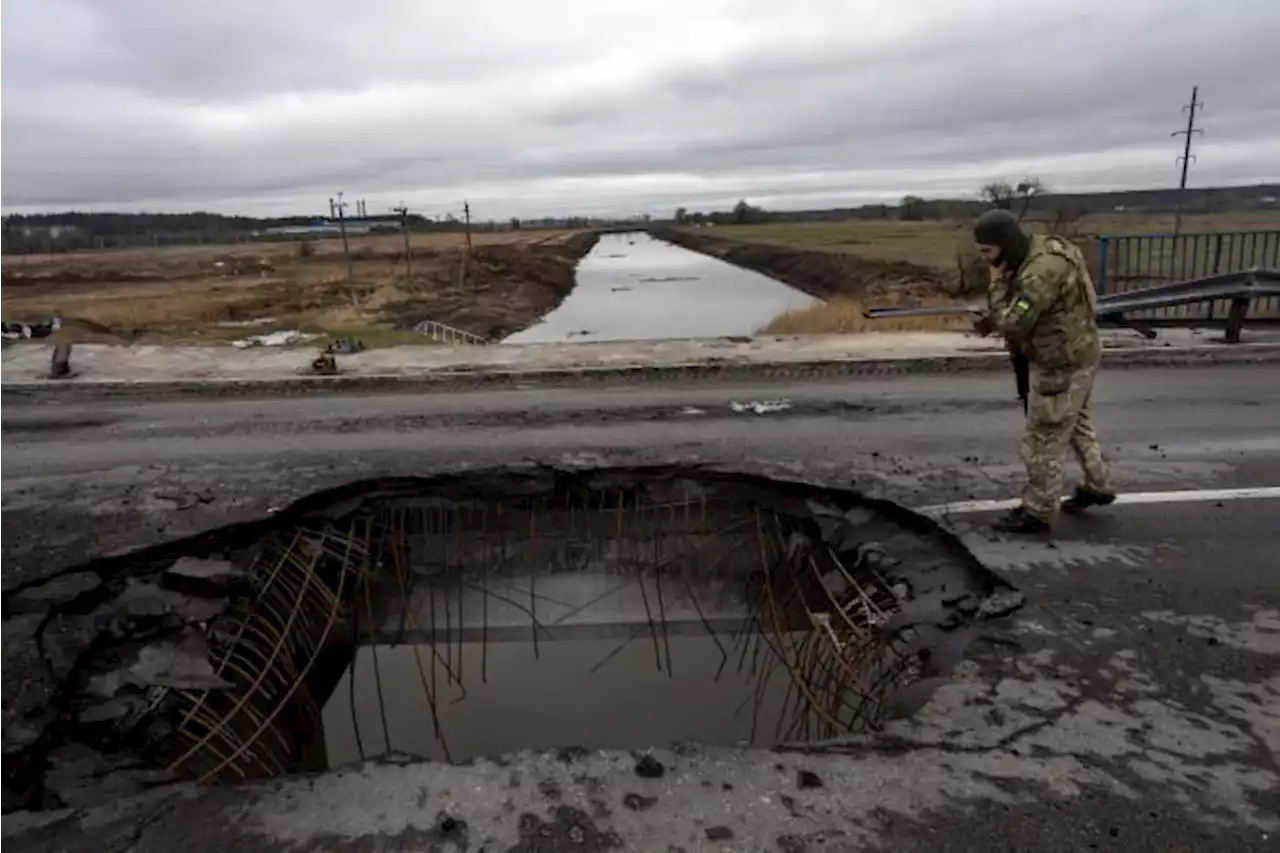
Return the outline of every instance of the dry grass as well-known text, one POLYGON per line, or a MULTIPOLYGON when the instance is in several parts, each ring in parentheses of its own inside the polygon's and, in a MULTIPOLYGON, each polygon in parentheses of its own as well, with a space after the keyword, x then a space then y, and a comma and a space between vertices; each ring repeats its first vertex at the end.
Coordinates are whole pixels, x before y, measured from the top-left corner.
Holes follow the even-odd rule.
MULTIPOLYGON (((853 254, 863 257, 887 261, 904 261, 949 270, 955 270, 957 251, 964 251, 972 245, 968 223, 953 220, 914 222, 887 220, 855 220, 830 223, 777 223, 719 226, 707 230, 715 236, 755 243, 853 254)), ((1081 217, 1071 225, 1079 235, 1172 233, 1173 215, 1111 213, 1081 217)), ((1187 233, 1233 230, 1280 229, 1280 212, 1244 212, 1188 215, 1183 218, 1182 232, 1187 233)), ((1033 231, 1048 231, 1050 224, 1046 219, 1031 218, 1029 224, 1033 231)))
POLYGON ((554 291, 571 278, 575 257, 566 244, 576 231, 488 232, 472 236, 476 254, 466 257, 464 234, 413 234, 413 282, 406 280, 403 237, 396 235, 366 236, 350 240, 354 277, 350 283, 340 240, 313 241, 314 253, 304 257, 297 242, 175 247, 6 258, 3 266, 5 320, 38 321, 56 314, 68 319, 75 340, 216 342, 245 335, 244 329, 227 329, 221 324, 264 320, 254 331, 301 327, 393 330, 411 320, 432 319, 487 337, 527 325, 555 304, 554 291))
MULTIPOLYGON (((91 250, 50 256, 38 254, 5 257, 4 267, 21 268, 25 266, 68 265, 78 268, 94 267, 127 266, 144 270, 184 269, 196 265, 234 258, 251 259, 266 258, 272 261, 289 263, 300 260, 326 261, 342 266, 342 240, 335 238, 310 240, 316 252, 313 259, 298 259, 298 241, 291 240, 146 248, 91 250)), ((577 232, 569 230, 478 232, 471 236, 475 247, 500 245, 513 246, 561 243, 577 232)), ((403 237, 398 234, 352 236, 348 241, 353 255, 400 256, 404 249, 403 237)), ((454 252, 465 247, 465 236, 460 233, 432 233, 411 233, 411 248, 415 253, 454 252)))
MULTIPOLYGON (((920 331, 964 330, 970 327, 970 320, 964 316, 936 316, 869 320, 862 314, 866 307, 861 300, 853 297, 842 296, 811 306, 782 313, 759 330, 758 334, 846 334, 868 332, 920 331)), ((913 300, 911 307, 927 307, 960 304, 942 297, 913 300)))
MULTIPOLYGON (((951 221, 904 222, 891 220, 857 220, 831 223, 775 223, 695 229, 701 233, 750 244, 827 252, 889 262, 907 262, 944 271, 957 279, 953 293, 977 293, 985 287, 985 266, 977 259, 967 222, 951 221), (963 267, 964 284, 959 281, 963 267)), ((918 331, 968 328, 969 321, 963 317, 933 317, 869 320, 862 316, 863 301, 856 296, 839 296, 826 302, 780 315, 760 330, 764 334, 833 334, 872 331, 918 331)), ((1098 235, 1170 233, 1174 224, 1172 215, 1115 213, 1085 216, 1069 223, 1066 233, 1080 245, 1091 265, 1097 267, 1098 235)), ((1280 229, 1280 214, 1273 211, 1190 215, 1183 217, 1182 233, 1280 229)), ((922 297, 918 290, 889 287, 872 297, 878 307, 948 305, 960 301, 943 295, 922 297)), ((1053 230, 1054 223, 1045 218, 1029 218, 1029 229, 1041 233, 1053 230)))

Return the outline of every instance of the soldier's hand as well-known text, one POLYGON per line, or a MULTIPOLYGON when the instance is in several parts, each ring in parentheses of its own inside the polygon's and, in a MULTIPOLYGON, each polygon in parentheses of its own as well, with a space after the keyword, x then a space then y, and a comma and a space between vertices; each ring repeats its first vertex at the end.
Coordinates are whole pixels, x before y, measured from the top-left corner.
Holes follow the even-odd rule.
POLYGON ((973 328, 974 332, 984 337, 993 333, 996 329, 995 322, 990 314, 983 314, 973 321, 973 328))

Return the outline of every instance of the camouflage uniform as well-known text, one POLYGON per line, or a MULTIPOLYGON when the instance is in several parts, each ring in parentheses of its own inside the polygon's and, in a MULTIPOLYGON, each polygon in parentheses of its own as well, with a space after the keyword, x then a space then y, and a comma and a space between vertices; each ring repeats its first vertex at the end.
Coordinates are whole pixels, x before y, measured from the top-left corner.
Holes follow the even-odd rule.
POLYGON ((1090 412, 1091 394, 1102 351, 1096 320, 1096 295, 1088 267, 1079 249, 1065 239, 1053 236, 1032 235, 1026 257, 1016 270, 990 286, 989 298, 993 324, 1012 346, 1021 349, 1036 368, 1022 445, 1027 481, 1022 497, 1023 510, 1046 523, 1056 517, 1063 486, 1063 457, 1069 445, 1084 471, 1084 488, 1096 493, 1109 493, 1108 474, 1090 412))

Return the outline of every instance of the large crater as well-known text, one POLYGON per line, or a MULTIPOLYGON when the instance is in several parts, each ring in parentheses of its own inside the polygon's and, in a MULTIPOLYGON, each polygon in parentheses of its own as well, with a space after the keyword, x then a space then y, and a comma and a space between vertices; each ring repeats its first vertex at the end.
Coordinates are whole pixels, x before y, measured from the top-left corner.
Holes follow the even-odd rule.
POLYGON ((574 469, 533 466, 361 482, 308 497, 269 518, 86 563, 5 592, 4 615, 43 614, 34 638, 54 689, 52 705, 39 716, 39 736, 5 755, 6 804, 37 808, 84 804, 170 780, 235 781, 312 770, 392 753, 455 761, 529 748, 638 748, 687 741, 761 745, 817 741, 878 729, 889 716, 911 714, 962 658, 977 624, 1020 607, 1021 595, 979 563, 954 535, 930 520, 892 502, 803 483, 679 466, 574 469))

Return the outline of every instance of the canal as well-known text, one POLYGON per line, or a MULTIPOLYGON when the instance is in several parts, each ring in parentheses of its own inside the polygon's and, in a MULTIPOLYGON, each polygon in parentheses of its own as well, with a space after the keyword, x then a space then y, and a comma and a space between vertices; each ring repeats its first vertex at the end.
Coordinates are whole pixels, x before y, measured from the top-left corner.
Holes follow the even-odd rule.
POLYGON ((750 335, 779 314, 814 302, 811 297, 771 278, 637 232, 604 235, 578 266, 576 286, 561 305, 535 325, 504 339, 504 343, 580 342, 741 335, 750 335))

